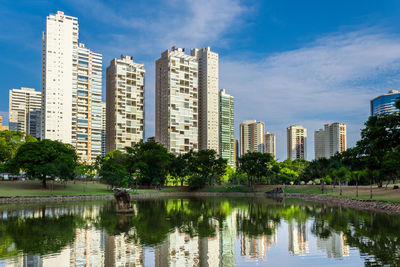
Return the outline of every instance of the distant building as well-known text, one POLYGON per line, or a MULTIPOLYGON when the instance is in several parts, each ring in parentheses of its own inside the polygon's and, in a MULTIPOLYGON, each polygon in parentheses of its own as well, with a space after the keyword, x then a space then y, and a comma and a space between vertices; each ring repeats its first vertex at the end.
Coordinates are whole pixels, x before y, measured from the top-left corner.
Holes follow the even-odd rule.
POLYGON ((255 120, 248 120, 240 123, 240 155, 242 156, 248 152, 264 152, 264 122, 258 122, 255 120))
POLYGON ((372 116, 382 114, 392 114, 397 113, 400 111, 394 105, 400 96, 400 92, 397 90, 390 90, 387 94, 381 95, 375 98, 370 101, 370 106, 371 114, 372 116))
POLYGON ((294 125, 287 128, 287 158, 291 160, 300 159, 307 159, 307 129, 299 125, 294 125))
POLYGON ((198 131, 199 116, 198 61, 196 57, 185 54, 184 49, 180 48, 172 47, 171 50, 164 51, 156 62, 156 116, 155 141, 161 144, 172 153, 177 154, 185 153, 191 150, 197 151, 199 148, 198 131))
POLYGON ((219 94, 220 98, 219 102, 220 104, 220 112, 219 110, 220 117, 219 122, 220 120, 220 131, 219 129, 220 136, 220 140, 219 145, 220 143, 219 153, 220 157, 227 160, 229 165, 233 168, 235 168, 235 148, 234 125, 234 99, 232 95, 227 94, 225 89, 222 89, 219 94))
POLYGON ((7 126, 3 126, 3 118, 4 117, 0 116, 0 131, 9 130, 9 127, 7 126))
POLYGON ((139 64, 134 62, 132 57, 122 55, 120 59, 114 58, 107 69, 106 94, 106 152, 117 150, 125 151, 125 147, 131 147, 140 142, 144 141, 144 95, 145 73, 144 64, 139 64))
POLYGON ((340 153, 344 152, 347 148, 347 136, 346 124, 337 122, 330 124, 325 124, 323 129, 314 132, 314 141, 315 159, 324 158, 330 158, 338 152, 340 153))
POLYGON ((155 142, 155 138, 153 135, 152 137, 148 137, 147 140, 147 142, 155 142))
POLYGON ((267 131, 265 134, 265 141, 264 139, 265 145, 264 152, 273 155, 276 160, 276 138, 275 134, 273 134, 267 131))
POLYGON ((35 137, 40 137, 41 131, 41 110, 42 106, 41 97, 41 92, 34 90, 36 89, 23 87, 20 89, 11 89, 9 92, 9 126, 10 130, 21 131, 27 134, 31 135, 35 137))

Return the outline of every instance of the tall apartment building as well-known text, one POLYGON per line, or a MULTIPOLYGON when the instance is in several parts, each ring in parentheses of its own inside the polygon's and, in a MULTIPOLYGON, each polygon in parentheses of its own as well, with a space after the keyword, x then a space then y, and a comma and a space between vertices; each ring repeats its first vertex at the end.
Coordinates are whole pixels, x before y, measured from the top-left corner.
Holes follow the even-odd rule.
POLYGON ((264 152, 264 122, 258 122, 255 120, 246 120, 240 124, 240 155, 242 156, 248 152, 264 152))
POLYGON ((9 126, 10 130, 21 131, 26 133, 35 137, 40 137, 41 131, 40 132, 41 124, 41 92, 37 91, 33 88, 29 88, 21 87, 21 89, 13 89, 9 90, 9 126))
POLYGON ((76 87, 73 87, 72 102, 72 144, 76 149, 78 155, 82 161, 89 162, 94 162, 97 156, 101 155, 101 135, 102 111, 101 107, 102 91, 102 55, 91 51, 82 44, 78 45, 78 57, 76 87))
POLYGON ((314 132, 314 137, 315 145, 314 143, 315 157, 316 159, 323 158, 329 158, 338 152, 341 153, 347 149, 347 135, 346 124, 337 122, 330 124, 325 124, 323 129, 314 132))
POLYGON ((78 41, 79 27, 77 18, 65 15, 60 10, 55 14, 50 14, 46 20, 46 31, 42 36, 42 130, 41 138, 44 139, 58 140, 64 143, 72 144, 72 102, 73 88, 77 88, 78 41))
POLYGON ((55 140, 74 145, 81 162, 92 163, 101 153, 101 108, 102 74, 102 55, 91 51, 82 44, 78 44, 79 32, 78 18, 65 15, 59 10, 56 14, 50 14, 46 20, 46 31, 42 37, 42 119, 41 138, 55 140))
POLYGON ((105 156, 106 152, 106 102, 102 102, 101 105, 102 112, 101 123, 101 155, 104 156, 105 156))
POLYGON ((9 130, 9 127, 7 126, 3 126, 3 118, 0 114, 0 131, 9 130))
POLYGON ((196 57, 185 54, 184 49, 180 48, 172 47, 172 49, 164 51, 156 62, 156 128, 155 141, 163 145, 171 152, 176 154, 185 153, 192 149, 198 151, 198 107, 199 100, 198 81, 198 61, 196 57))
POLYGON ((307 129, 299 125, 294 125, 287 128, 287 158, 291 160, 300 159, 307 159, 307 129))
POLYGON ((219 112, 220 116, 219 120, 220 124, 220 129, 219 131, 220 135, 220 139, 219 143, 220 145, 219 150, 219 154, 222 158, 227 160, 229 165, 233 168, 235 168, 235 148, 234 125, 234 97, 226 93, 226 89, 222 89, 219 94, 220 98, 219 102, 220 104, 219 112))
POLYGON ((370 103, 371 116, 382 114, 394 114, 399 112, 399 110, 395 107, 395 103, 400 97, 400 92, 397 90, 390 90, 387 94, 381 95, 371 100, 370 103))
POLYGON ((265 134, 265 143, 264 152, 267 153, 268 153, 274 156, 275 159, 276 157, 276 138, 275 134, 273 134, 267 131, 265 134))
POLYGON ((218 54, 211 51, 210 47, 191 50, 191 55, 197 59, 198 63, 198 115, 199 125, 198 123, 199 131, 199 150, 212 149, 219 153, 219 143, 220 139, 219 132, 220 131, 219 122, 220 117, 219 114, 219 73, 218 54))
POLYGON ((143 64, 139 64, 134 62, 132 57, 122 55, 120 59, 114 58, 107 69, 106 90, 106 152, 117 150, 123 150, 127 147, 131 147, 144 140, 144 100, 145 70, 143 64))

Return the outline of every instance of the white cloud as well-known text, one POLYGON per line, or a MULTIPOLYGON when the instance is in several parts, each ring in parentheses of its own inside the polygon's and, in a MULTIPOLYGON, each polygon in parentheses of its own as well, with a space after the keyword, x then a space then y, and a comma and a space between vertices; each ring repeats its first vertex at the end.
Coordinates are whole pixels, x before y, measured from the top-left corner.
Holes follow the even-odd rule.
POLYGON ((88 8, 89 14, 98 20, 102 20, 104 23, 112 24, 120 29, 116 32, 107 37, 108 41, 103 44, 102 51, 109 49, 120 51, 139 51, 143 55, 153 55, 154 51, 158 53, 174 45, 181 47, 196 47, 206 45, 217 40, 221 44, 225 42, 222 36, 231 30, 235 24, 237 29, 243 22, 239 17, 249 9, 241 4, 239 0, 205 0, 201 1, 191 0, 177 0, 161 2, 152 5, 138 6, 130 4, 115 7, 112 3, 108 4, 92 0, 78 3, 84 5, 88 8), (157 8, 153 7, 157 4, 157 8), (141 10, 140 14, 137 10, 141 10))
POLYGON ((277 157, 283 160, 286 156, 286 127, 295 124, 301 124, 308 128, 309 141, 308 152, 308 159, 313 158, 313 133, 318 128, 322 128, 324 123, 336 121, 342 121, 348 124, 348 143, 352 147, 359 138, 359 131, 363 123, 369 117, 369 100, 373 97, 386 91, 400 86, 400 81, 396 77, 400 59, 400 36, 383 33, 379 33, 377 28, 345 33, 337 33, 322 37, 300 49, 269 55, 256 59, 237 60, 227 57, 221 59, 220 81, 222 86, 232 93, 235 97, 237 130, 240 122, 246 119, 257 119, 265 122, 268 130, 277 133, 277 157))

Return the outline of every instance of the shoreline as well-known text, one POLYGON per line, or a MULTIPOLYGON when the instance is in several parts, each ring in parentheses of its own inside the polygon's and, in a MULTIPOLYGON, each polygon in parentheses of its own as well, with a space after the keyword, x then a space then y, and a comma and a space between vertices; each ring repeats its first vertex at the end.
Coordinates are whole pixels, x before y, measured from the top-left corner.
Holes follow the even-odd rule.
MULTIPOLYGON (((351 198, 302 193, 281 193, 281 194, 272 195, 281 199, 288 198, 294 198, 301 199, 312 202, 316 202, 329 205, 330 206, 339 206, 349 208, 394 214, 400 214, 400 202, 399 204, 374 200, 366 200, 351 198)), ((263 197, 268 198, 272 197, 264 192, 184 192, 157 192, 155 193, 151 193, 131 194, 131 199, 139 199, 165 197, 244 197, 263 197)), ((85 195, 63 196, 54 196, 22 197, 0 197, 0 204, 25 203, 52 202, 77 201, 94 200, 111 200, 115 198, 113 194, 108 195, 85 195)))

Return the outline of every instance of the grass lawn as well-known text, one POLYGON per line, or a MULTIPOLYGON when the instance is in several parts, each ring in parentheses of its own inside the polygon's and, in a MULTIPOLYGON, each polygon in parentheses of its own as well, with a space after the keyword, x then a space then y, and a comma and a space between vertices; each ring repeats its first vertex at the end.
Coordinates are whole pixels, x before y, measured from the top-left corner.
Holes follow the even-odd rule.
POLYGON ((96 183, 90 182, 86 183, 82 182, 77 182, 75 183, 69 180, 65 187, 64 184, 55 182, 54 185, 53 194, 51 188, 51 182, 48 183, 47 189, 43 189, 41 182, 36 180, 34 181, 0 181, 0 197, 10 197, 33 196, 49 196, 78 195, 101 195, 110 194, 111 192, 107 190, 107 185, 95 182, 96 183))
MULTIPOLYGON (((392 185, 387 187, 378 188, 377 186, 373 186, 372 193, 373 191, 373 195, 372 199, 380 201, 398 203, 400 202, 400 190, 394 190, 392 185)), ((312 185, 296 185, 294 186, 286 186, 285 191, 287 193, 294 193, 317 194, 321 194, 320 186, 312 185)), ((343 197, 356 198, 356 186, 343 186, 342 189, 343 193, 342 194, 343 197)), ((334 188, 330 185, 325 187, 325 195, 334 196, 340 197, 339 185, 334 188)), ((368 200, 370 196, 369 186, 359 186, 359 194, 358 198, 368 200)))

